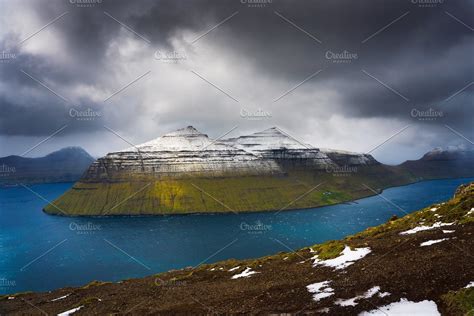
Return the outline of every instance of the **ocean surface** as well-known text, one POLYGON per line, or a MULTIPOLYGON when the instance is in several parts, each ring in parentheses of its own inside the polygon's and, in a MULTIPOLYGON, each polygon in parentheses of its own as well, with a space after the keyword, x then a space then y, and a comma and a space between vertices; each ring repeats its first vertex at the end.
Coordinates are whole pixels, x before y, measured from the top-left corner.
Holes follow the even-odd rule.
POLYGON ((22 187, 0 188, 0 293, 13 293, 23 291, 44 291, 67 286, 81 286, 93 280, 113 281, 144 276, 160 272, 233 258, 252 258, 291 250, 342 237, 385 222, 393 215, 401 216, 429 205, 449 199, 460 184, 474 180, 472 178, 429 181, 385 190, 381 195, 358 200, 352 203, 302 210, 240 214, 202 215, 182 215, 158 217, 72 218, 47 215, 41 211, 46 202, 42 198, 52 201, 72 186, 72 183, 44 184, 30 186, 37 195, 22 187))

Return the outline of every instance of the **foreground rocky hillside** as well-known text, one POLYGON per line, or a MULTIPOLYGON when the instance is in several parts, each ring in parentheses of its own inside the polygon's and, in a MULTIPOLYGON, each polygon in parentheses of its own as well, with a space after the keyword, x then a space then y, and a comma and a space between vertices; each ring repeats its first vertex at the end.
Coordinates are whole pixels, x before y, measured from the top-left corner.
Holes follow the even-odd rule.
POLYGON ((474 240, 474 183, 460 187, 452 199, 444 203, 433 205, 399 219, 394 218, 384 224, 338 241, 331 241, 291 252, 284 252, 271 256, 249 260, 231 260, 163 273, 140 279, 131 279, 116 283, 93 282, 81 288, 66 288, 46 293, 30 293, 7 295, 0 299, 0 314, 25 315, 55 314, 69 312, 75 315, 113 315, 224 314, 365 315, 474 315, 474 262, 473 258, 474 240))
POLYGON ((189 126, 135 147, 111 153, 95 161, 80 180, 60 198, 45 207, 45 211, 52 214, 69 215, 149 215, 209 212, 242 212, 307 208, 344 202, 371 195, 385 188, 414 182, 426 178, 474 176, 474 160, 465 160, 463 168, 453 168, 457 160, 450 161, 431 159, 436 164, 435 168, 425 168, 425 161, 412 163, 409 167, 384 165, 376 161, 371 155, 317 148, 300 142, 276 128, 272 128, 253 134, 225 140, 212 140, 206 135, 189 126))

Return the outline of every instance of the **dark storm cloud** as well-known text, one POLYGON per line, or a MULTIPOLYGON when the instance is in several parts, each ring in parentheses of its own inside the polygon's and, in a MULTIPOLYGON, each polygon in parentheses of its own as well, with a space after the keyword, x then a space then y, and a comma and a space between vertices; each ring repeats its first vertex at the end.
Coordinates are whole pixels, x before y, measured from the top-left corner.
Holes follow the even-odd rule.
MULTIPOLYGON (((105 15, 105 11, 151 41, 150 47, 170 47, 172 39, 187 30, 200 35, 238 10, 239 13, 192 45, 198 51, 201 44, 211 42, 239 60, 252 65, 261 76, 287 82, 290 88, 321 68, 323 72, 304 85, 315 92, 330 89, 339 91, 339 98, 325 111, 334 111, 343 116, 366 118, 370 117, 393 118, 411 121, 410 112, 413 108, 439 108, 447 113, 446 122, 456 125, 472 134, 469 112, 472 105, 472 86, 448 102, 443 101, 473 81, 473 31, 462 24, 473 25, 473 3, 465 1, 437 1, 430 7, 420 6, 421 1, 353 1, 349 0, 323 1, 271 1, 261 8, 250 7, 247 1, 103 1, 90 8, 80 8, 72 1, 31 1, 32 5, 44 24, 64 12, 69 12, 63 19, 50 27, 58 31, 65 50, 57 53, 71 57, 64 63, 31 53, 21 52, 13 64, 3 65, 0 77, 4 85, 9 87, 2 97, 2 123, 0 133, 15 135, 46 135, 63 118, 65 105, 55 96, 46 91, 33 104, 29 104, 30 114, 24 115, 14 109, 25 109, 25 102, 32 102, 28 96, 17 97, 18 90, 28 94, 27 88, 43 89, 18 70, 22 68, 59 88, 84 83, 101 86, 108 82, 111 70, 108 66, 111 62, 107 54, 110 45, 123 30, 117 22, 105 15), (327 52, 340 53, 344 51, 357 54, 357 58, 348 63, 337 64, 326 58, 327 52), (48 113, 35 121, 36 113, 48 113), (300 30, 284 19, 290 19, 300 30), (460 21, 447 14, 456 16, 460 21)), ((310 108, 300 107, 301 117, 311 112, 310 108)), ((289 97, 284 101, 291 109, 293 100, 289 97)), ((92 124, 91 129, 100 128, 100 124, 92 124)))
MULTIPOLYGON (((224 31, 204 40, 220 41, 244 58, 255 60, 255 67, 278 78, 284 77, 295 85, 318 69, 325 70, 311 81, 314 87, 339 89, 341 97, 340 102, 334 105, 340 112, 353 117, 393 117, 408 119, 410 111, 415 107, 433 107, 442 109, 449 113, 450 121, 469 127, 470 117, 465 115, 472 105, 472 99, 459 96, 447 104, 443 101, 473 81, 474 66, 472 55, 474 51, 472 31, 445 12, 454 14, 468 25, 473 25, 473 3, 462 1, 444 1, 431 7, 420 7, 418 1, 371 1, 285 2, 275 2, 268 10, 244 12, 229 23, 224 31), (358 58, 349 64, 333 64, 325 58, 328 51, 338 53, 345 51, 358 54, 358 58), (274 10, 295 23, 305 31, 317 37, 322 43, 317 42, 276 15, 274 10), (379 33, 373 34, 398 18, 400 19, 379 33), (405 97, 408 101, 391 91, 387 86, 405 97)), ((472 87, 464 92, 472 96, 472 87)))

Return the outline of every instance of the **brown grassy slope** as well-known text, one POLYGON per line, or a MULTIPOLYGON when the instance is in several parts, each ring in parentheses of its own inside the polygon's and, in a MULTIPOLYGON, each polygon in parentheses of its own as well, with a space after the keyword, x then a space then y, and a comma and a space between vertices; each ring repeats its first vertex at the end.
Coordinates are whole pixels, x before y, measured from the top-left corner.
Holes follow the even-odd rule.
POLYGON ((96 282, 82 288, 66 288, 48 293, 37 293, 21 294, 0 299, 0 312, 14 315, 47 313, 54 314, 82 306, 77 315, 129 314, 133 315, 204 314, 267 314, 280 313, 303 314, 319 314, 324 307, 328 309, 327 315, 353 315, 398 301, 402 298, 417 302, 425 300, 433 300, 443 315, 471 315, 473 304, 474 288, 463 289, 469 282, 474 281, 474 262, 473 258, 474 240, 474 212, 470 212, 474 207, 474 183, 459 189, 454 198, 443 204, 435 205, 338 241, 333 241, 289 253, 284 253, 251 260, 232 260, 164 273, 140 279, 133 279, 118 283, 104 283, 96 282), (345 269, 337 270, 322 266, 313 266, 311 258, 317 254, 322 260, 338 257, 345 244, 352 248, 369 247, 372 252, 345 269), (305 287, 311 283, 329 281, 334 291, 333 295, 316 302, 305 287), (386 297, 377 296, 356 300, 357 306, 339 306, 334 303, 339 299, 348 299, 362 294, 373 286, 380 286, 382 292, 390 292, 386 297), (452 225, 401 236, 400 232, 422 225, 428 226, 436 222, 453 222, 452 225), (233 275, 242 272, 247 266, 258 273, 247 278, 231 279, 233 275), (439 238, 450 238, 445 241, 426 247, 420 247, 420 243, 439 238), (67 298, 53 302, 50 300, 67 294, 67 298), (447 229, 455 231, 451 233, 442 232, 447 229), (233 271, 228 270, 237 266, 241 267, 233 271))

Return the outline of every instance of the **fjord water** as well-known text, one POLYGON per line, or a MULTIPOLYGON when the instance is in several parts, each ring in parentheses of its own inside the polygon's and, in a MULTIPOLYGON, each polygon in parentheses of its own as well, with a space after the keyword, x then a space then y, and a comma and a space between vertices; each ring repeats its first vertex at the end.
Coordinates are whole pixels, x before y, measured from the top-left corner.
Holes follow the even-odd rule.
POLYGON ((116 281, 149 275, 160 272, 233 258, 253 258, 299 248, 332 239, 337 239, 387 221, 392 215, 402 216, 409 212, 449 199, 460 184, 470 182, 474 179, 448 179, 423 182, 385 190, 382 195, 361 199, 352 203, 302 210, 239 214, 162 216, 158 217, 125 217, 87 218, 50 216, 40 211, 46 202, 39 197, 52 201, 71 187, 73 183, 44 184, 30 186, 39 196, 22 187, 0 188, 0 293, 13 293, 23 291, 43 291, 68 286, 81 286, 93 280, 116 281))

